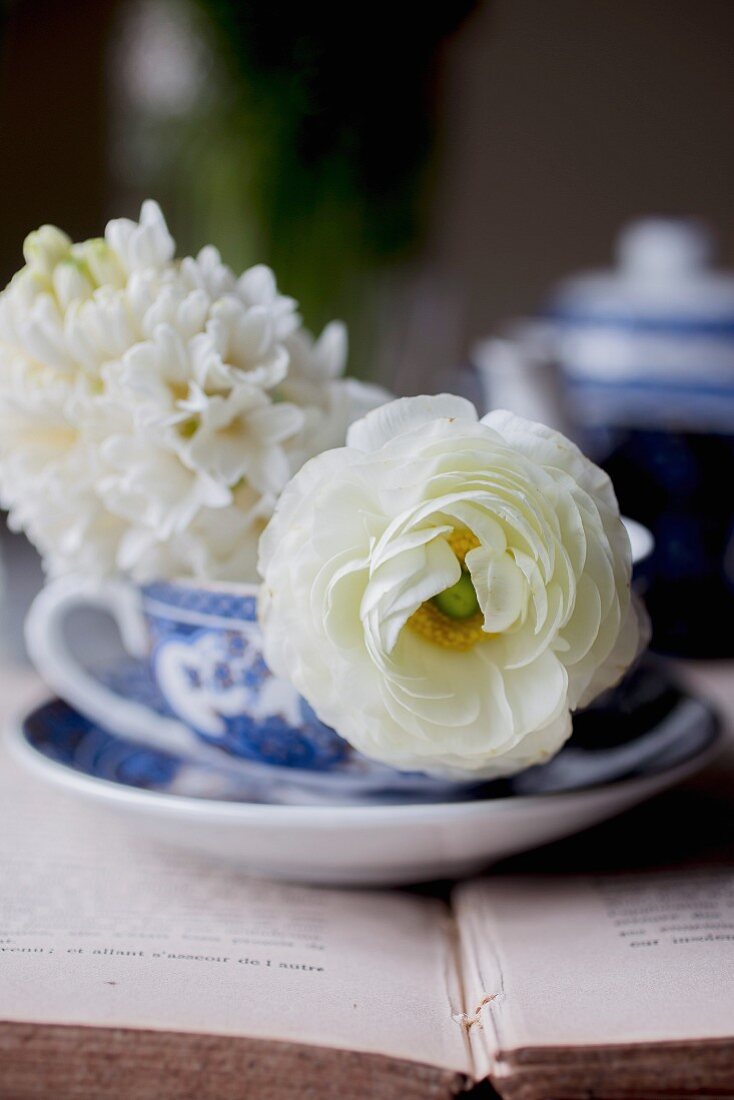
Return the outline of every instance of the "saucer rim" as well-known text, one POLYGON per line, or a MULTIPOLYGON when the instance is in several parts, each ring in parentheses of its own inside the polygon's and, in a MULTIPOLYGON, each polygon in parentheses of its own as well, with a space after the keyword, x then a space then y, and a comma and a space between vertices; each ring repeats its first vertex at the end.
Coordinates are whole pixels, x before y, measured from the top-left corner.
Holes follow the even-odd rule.
POLYGON ((87 775, 66 764, 47 757, 32 745, 25 733, 26 724, 33 714, 54 700, 50 696, 17 712, 7 723, 0 740, 16 763, 56 787, 106 805, 135 806, 151 811, 159 811, 173 818, 194 816, 223 823, 262 824, 291 828, 298 825, 331 828, 336 824, 391 826, 433 820, 437 817, 455 819, 478 816, 491 807, 501 814, 515 813, 551 802, 564 803, 582 802, 590 798, 654 787, 664 780, 663 787, 673 786, 701 770, 717 757, 726 742, 720 721, 713 722, 709 741, 686 759, 649 774, 618 779, 602 784, 565 791, 550 791, 531 795, 515 794, 488 799, 363 805, 308 805, 235 801, 170 793, 128 786, 110 779, 87 775))

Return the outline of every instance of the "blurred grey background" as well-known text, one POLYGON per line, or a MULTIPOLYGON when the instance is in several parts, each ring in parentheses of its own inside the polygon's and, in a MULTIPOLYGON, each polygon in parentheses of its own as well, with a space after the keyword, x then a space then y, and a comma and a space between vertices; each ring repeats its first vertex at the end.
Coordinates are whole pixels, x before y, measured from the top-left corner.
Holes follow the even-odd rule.
POLYGON ((21 238, 33 227, 49 219, 79 238, 99 233, 109 215, 134 212, 147 193, 162 199, 181 244, 194 249, 212 238, 232 263, 275 262, 283 287, 303 302, 313 326, 345 313, 352 326, 354 367, 405 392, 434 389, 448 367, 464 358, 472 343, 503 319, 533 310, 559 275, 606 262, 619 224, 638 214, 696 214, 710 222, 720 236, 724 260, 734 257, 734 65, 734 6, 726 0, 493 0, 444 4, 438 16, 380 3, 335 18, 327 5, 276 5, 270 26, 265 3, 206 0, 13 0, 6 5, 2 55, 2 119, 0 275, 4 280, 19 266, 21 238), (277 123, 286 110, 312 113, 305 157, 312 153, 295 190, 262 210, 262 195, 277 186, 267 174, 285 162, 277 143, 299 145, 299 130, 277 123), (346 165, 342 190, 330 206, 309 205, 307 189, 338 192, 339 150, 346 165), (360 151, 369 163, 352 173, 350 113, 354 132, 369 134, 360 151), (389 209, 395 230, 374 246, 374 225, 389 209), (353 231, 352 212, 372 204, 360 230, 353 231), (291 223, 297 231, 289 253, 282 242, 291 223), (318 157, 320 138, 331 160, 326 171, 318 157), (280 73, 285 91, 273 90, 272 72, 280 73), (332 118, 334 101, 343 100, 343 118, 332 118), (305 210, 289 223, 288 202, 305 210), (308 76, 293 92, 295 70, 308 76), (330 125, 339 133, 330 147, 330 125))

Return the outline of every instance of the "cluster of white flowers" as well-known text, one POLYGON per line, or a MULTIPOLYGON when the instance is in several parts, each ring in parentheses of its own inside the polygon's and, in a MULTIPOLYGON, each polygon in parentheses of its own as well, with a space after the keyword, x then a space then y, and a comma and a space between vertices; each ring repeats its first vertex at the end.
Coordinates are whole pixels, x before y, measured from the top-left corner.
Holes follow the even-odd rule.
POLYGON ((383 391, 341 378, 347 354, 344 326, 332 322, 315 342, 303 328, 294 300, 279 293, 271 270, 259 265, 236 277, 210 246, 194 257, 174 259, 175 245, 158 205, 146 201, 138 223, 123 218, 108 223, 104 237, 75 244, 61 231, 48 225, 29 235, 24 247, 26 264, 0 296, 0 498, 15 528, 24 529, 42 553, 47 571, 104 575, 121 571, 137 579, 186 576, 255 581, 257 541, 285 484, 308 457, 342 442, 350 422, 387 398, 383 391))

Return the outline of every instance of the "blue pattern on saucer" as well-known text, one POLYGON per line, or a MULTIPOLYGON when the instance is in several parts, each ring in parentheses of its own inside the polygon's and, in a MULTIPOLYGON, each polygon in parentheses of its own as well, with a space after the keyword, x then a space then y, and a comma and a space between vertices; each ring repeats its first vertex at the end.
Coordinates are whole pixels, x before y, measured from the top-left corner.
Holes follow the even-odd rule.
POLYGON ((174 756, 155 750, 137 746, 94 725, 61 700, 55 699, 34 711, 26 720, 24 730, 26 738, 43 755, 86 775, 115 782, 127 786, 156 791, 169 790, 183 763, 174 756))
MULTIPOLYGON (((22 732, 28 744, 44 757, 88 777, 154 793, 231 801, 287 804, 350 804, 456 800, 477 789, 466 784, 449 785, 421 776, 400 775, 356 755, 341 771, 316 776, 322 785, 312 783, 315 774, 304 769, 271 767, 256 763, 247 769, 228 770, 191 761, 172 753, 140 746, 93 723, 62 700, 54 699, 31 711, 23 721, 22 732)), ((124 678, 128 689, 137 683, 146 694, 151 686, 145 682, 145 668, 141 665, 136 669, 129 667, 124 678)))
MULTIPOLYGON (((646 660, 616 689, 590 709, 575 717, 573 738, 550 763, 529 769, 512 778, 480 784, 453 784, 397 772, 353 754, 334 771, 318 776, 304 769, 271 767, 255 764, 236 772, 191 762, 170 753, 141 747, 91 722, 61 700, 51 700, 31 712, 23 721, 23 734, 30 748, 44 757, 89 777, 156 793, 264 803, 313 804, 375 804, 457 800, 560 793, 657 773, 685 762, 714 744, 719 734, 717 719, 708 706, 677 689, 655 661, 646 660)), ((144 662, 127 662, 103 677, 109 685, 165 714, 169 714, 144 662)))

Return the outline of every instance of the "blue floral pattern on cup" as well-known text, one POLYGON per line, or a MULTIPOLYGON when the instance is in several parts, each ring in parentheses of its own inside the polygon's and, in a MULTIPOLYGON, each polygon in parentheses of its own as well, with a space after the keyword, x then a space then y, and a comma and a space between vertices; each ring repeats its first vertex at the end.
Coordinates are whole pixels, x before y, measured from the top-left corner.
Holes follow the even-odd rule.
POLYGON ((255 597, 173 584, 154 584, 142 589, 142 603, 151 641, 151 673, 172 712, 203 740, 240 758, 290 767, 328 771, 351 751, 345 740, 318 720, 312 709, 289 684, 272 674, 263 660, 255 597))

